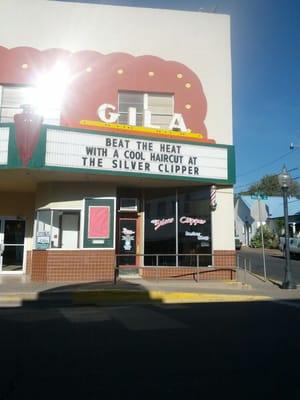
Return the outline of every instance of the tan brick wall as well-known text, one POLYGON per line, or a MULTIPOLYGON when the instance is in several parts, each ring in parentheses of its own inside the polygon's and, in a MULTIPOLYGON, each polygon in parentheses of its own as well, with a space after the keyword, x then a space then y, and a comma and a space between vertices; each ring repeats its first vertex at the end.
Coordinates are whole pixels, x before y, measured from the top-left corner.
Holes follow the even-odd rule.
POLYGON ((113 281, 114 273, 114 263, 115 259, 114 255, 114 251, 110 250, 101 251, 93 250, 87 250, 67 251, 63 250, 59 251, 53 251, 33 250, 32 254, 31 279, 34 281, 113 281))
POLYGON ((187 268, 181 267, 161 267, 157 268, 151 267, 140 268, 140 275, 145 279, 177 279, 208 280, 232 280, 236 278, 236 252, 228 250, 219 250, 214 252, 212 261, 214 266, 210 267, 199 267, 198 269, 194 267, 187 268))
POLYGON ((203 267, 198 268, 170 267, 159 267, 157 268, 151 267, 140 268, 140 275, 145 279, 153 280, 158 279, 181 279, 196 280, 194 281, 203 280, 232 280, 236 277, 234 268, 217 268, 211 267, 207 268, 203 267))
MULTIPOLYGON (((99 250, 55 251, 34 250, 27 253, 27 273, 30 274, 33 281, 107 281, 113 281, 114 277, 114 270, 115 254, 113 250, 97 251, 99 250)), ((236 251, 214 251, 213 263, 213 267, 199 267, 198 269, 194 267, 148 267, 140 268, 139 272, 142 278, 147 279, 165 279, 220 280, 233 280, 236 276, 236 251)))
POLYGON ((226 250, 217 250, 215 251, 214 252, 213 263, 214 267, 221 267, 225 268, 236 267, 237 263, 236 255, 236 251, 226 250))
POLYGON ((32 255, 32 251, 27 251, 26 256, 25 254, 26 258, 26 265, 25 267, 26 275, 31 276, 31 269, 32 255))
POLYGON ((48 252, 44 251, 33 250, 32 252, 31 263, 31 279, 34 281, 46 281, 47 279, 47 262, 48 252))

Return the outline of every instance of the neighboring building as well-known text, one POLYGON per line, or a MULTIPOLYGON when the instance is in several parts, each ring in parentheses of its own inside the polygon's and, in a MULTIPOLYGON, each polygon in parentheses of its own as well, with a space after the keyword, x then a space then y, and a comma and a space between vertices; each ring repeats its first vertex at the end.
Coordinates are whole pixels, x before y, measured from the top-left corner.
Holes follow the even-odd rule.
POLYGON ((233 191, 235 176, 234 150, 232 140, 231 68, 229 17, 225 15, 39 0, 1 0, 0 5, 0 249, 0 273, 27 274, 34 280, 64 281, 113 279, 115 265, 141 267, 138 272, 145 277, 193 277, 196 265, 202 267, 201 279, 230 278, 235 265, 233 191))
MULTIPOLYGON (((270 212, 269 213, 268 222, 268 226, 272 229, 280 234, 284 234, 284 228, 283 224, 284 214, 283 205, 283 201, 282 197, 271 197, 268 203, 270 212), (278 232, 278 227, 282 228, 278 232), (280 221, 280 224, 277 222, 280 221)), ((288 197, 288 216, 290 231, 290 235, 293 236, 299 233, 300 213, 300 199, 293 197, 288 197)))
MULTIPOLYGON (((235 231, 244 246, 250 246, 252 237, 255 235, 257 228, 262 224, 267 224, 273 231, 278 232, 277 220, 282 220, 284 215, 283 206, 283 198, 279 196, 270 196, 265 200, 260 200, 254 199, 250 196, 246 195, 238 195, 235 200, 235 231)), ((288 204, 289 220, 291 228, 295 231, 297 222, 300 222, 300 200, 294 197, 290 197, 288 200, 288 204)))

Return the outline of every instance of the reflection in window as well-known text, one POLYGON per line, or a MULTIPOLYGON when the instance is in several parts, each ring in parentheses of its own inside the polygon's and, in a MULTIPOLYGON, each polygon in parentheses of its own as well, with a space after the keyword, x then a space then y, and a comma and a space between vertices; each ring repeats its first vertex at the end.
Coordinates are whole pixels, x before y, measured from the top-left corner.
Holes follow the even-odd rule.
POLYGON ((195 190, 187 189, 178 190, 178 250, 179 254, 187 254, 190 256, 179 256, 179 265, 188 266, 194 266, 198 264, 200 266, 211 265, 211 257, 204 254, 211 254, 211 221, 209 205, 209 199, 210 193, 207 187, 195 190), (195 256, 190 255, 195 254, 195 256))
MULTIPOLYGON (((31 105, 35 110, 39 91, 36 87, 30 86, 14 86, 10 85, 8 86, 0 86, 0 122, 14 122, 14 115, 22 113, 22 106, 26 104, 27 105, 31 105)), ((53 105, 48 105, 46 109, 40 111, 43 116, 43 122, 49 124, 56 125, 60 125, 60 104, 51 104, 53 105)), ((37 102, 40 103, 41 101, 37 102)))
POLYGON ((160 194, 153 194, 153 192, 146 193, 145 198, 145 254, 160 254, 160 256, 145 257, 144 262, 145 265, 172 265, 176 265, 176 257, 166 255, 169 254, 176 254, 176 226, 174 208, 172 204, 174 204, 176 200, 176 195, 174 190, 170 191, 165 191, 160 190, 160 194))
POLYGON ((211 265, 211 212, 209 208, 209 197, 210 193, 208 187, 195 188, 188 188, 177 189, 159 190, 159 193, 151 191, 145 193, 145 254, 153 254, 153 257, 145 257, 144 265, 153 265, 204 266, 211 265), (158 254, 183 254, 177 257, 175 256, 154 256, 158 254), (176 210, 176 201, 177 203, 177 213, 176 210))
POLYGON ((37 213, 36 248, 53 248, 72 249, 79 248, 80 218, 80 211, 62 210, 39 210, 37 213))

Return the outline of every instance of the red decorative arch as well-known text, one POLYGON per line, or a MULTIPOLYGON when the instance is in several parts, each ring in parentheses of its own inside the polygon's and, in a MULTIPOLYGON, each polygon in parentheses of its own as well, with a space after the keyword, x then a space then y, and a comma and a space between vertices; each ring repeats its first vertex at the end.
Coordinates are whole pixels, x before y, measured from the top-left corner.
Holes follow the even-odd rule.
POLYGON ((94 51, 81 51, 73 53, 62 49, 49 49, 42 51, 29 47, 19 47, 11 49, 0 47, 0 84, 23 84, 34 85, 39 74, 47 72, 59 61, 68 64, 71 74, 71 81, 66 91, 61 118, 61 124, 71 127, 78 127, 80 120, 98 120, 97 109, 102 103, 111 103, 117 107, 119 90, 130 90, 135 91, 173 93, 175 100, 175 112, 183 115, 186 125, 191 131, 202 133, 207 139, 207 130, 204 122, 207 111, 207 103, 200 80, 194 72, 182 63, 164 60, 155 56, 147 55, 137 57, 124 53, 113 53, 105 55, 94 51))

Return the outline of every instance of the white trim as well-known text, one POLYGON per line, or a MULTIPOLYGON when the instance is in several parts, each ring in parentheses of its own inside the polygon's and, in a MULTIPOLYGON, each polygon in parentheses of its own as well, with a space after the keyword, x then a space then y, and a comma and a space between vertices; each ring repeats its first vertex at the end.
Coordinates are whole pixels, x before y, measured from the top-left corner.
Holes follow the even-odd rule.
MULTIPOLYGON (((148 93, 144 93, 143 100, 143 108, 144 110, 148 110, 149 101, 149 97, 148 93)), ((140 93, 143 94, 143 92, 140 93)))
POLYGON ((83 251, 87 250, 89 251, 93 250, 98 251, 115 250, 114 248, 89 248, 85 247, 87 248, 78 248, 74 249, 68 248, 55 248, 44 250, 41 251, 83 251))
POLYGON ((41 211, 53 211, 51 210, 56 211, 79 211, 82 209, 76 206, 76 208, 68 207, 51 207, 39 208, 35 210, 36 212, 41 211))
POLYGON ((82 204, 80 212, 80 228, 79 245, 79 249, 83 249, 84 234, 85 218, 85 197, 81 202, 82 204))

